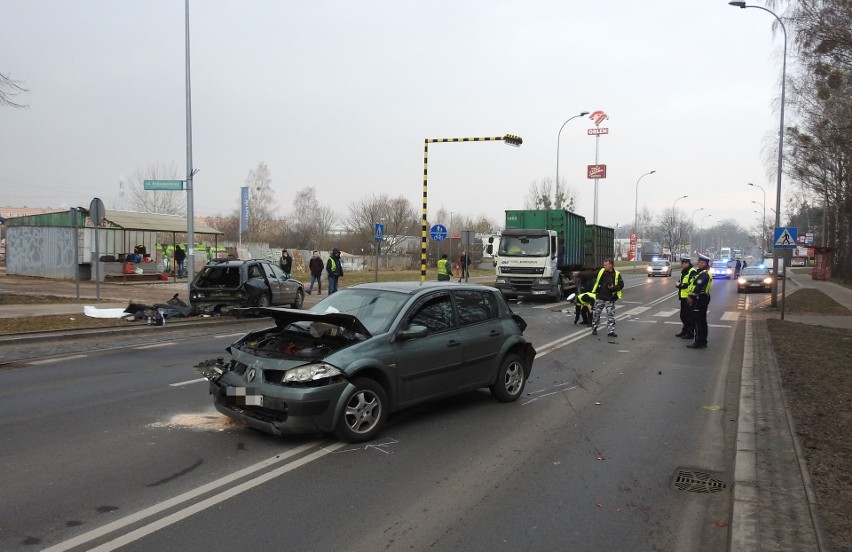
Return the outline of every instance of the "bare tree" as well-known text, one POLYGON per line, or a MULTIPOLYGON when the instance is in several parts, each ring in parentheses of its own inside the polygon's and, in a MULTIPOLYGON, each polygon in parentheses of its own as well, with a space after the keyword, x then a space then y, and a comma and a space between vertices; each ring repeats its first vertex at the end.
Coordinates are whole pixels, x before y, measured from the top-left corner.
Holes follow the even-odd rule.
POLYGON ((135 169, 128 180, 120 184, 129 195, 129 203, 132 211, 162 214, 183 215, 186 213, 186 202, 185 191, 144 190, 144 180, 180 180, 181 178, 177 165, 172 161, 170 164, 162 163, 153 163, 135 169))
POLYGON ((359 242, 372 246, 374 239, 374 227, 376 223, 384 223, 384 240, 382 244, 382 250, 388 255, 405 239, 419 234, 420 217, 416 209, 411 205, 410 201, 402 196, 392 198, 383 194, 378 196, 374 195, 349 204, 349 217, 345 224, 347 231, 359 242))
POLYGON ((564 179, 560 179, 560 182, 554 184, 554 179, 549 177, 545 177, 540 180, 531 182, 525 202, 525 209, 541 209, 545 210, 556 209, 566 209, 570 211, 574 210, 576 206, 577 194, 576 190, 565 183, 564 179))
POLYGON ((14 80, 5 74, 0 73, 0 105, 4 105, 16 108, 24 108, 28 105, 18 103, 11 99, 23 92, 28 92, 28 90, 22 87, 19 81, 14 80))
POLYGON ((274 241, 276 235, 280 235, 280 224, 277 219, 276 213, 277 209, 274 198, 274 192, 271 185, 272 180, 270 171, 266 163, 261 161, 256 168, 249 171, 246 180, 246 184, 249 188, 248 225, 248 231, 243 234, 243 240, 262 243, 274 241))
POLYGON ((327 249, 331 247, 331 233, 339 215, 330 207, 319 204, 315 187, 306 187, 296 192, 292 211, 284 228, 282 244, 295 249, 327 249))

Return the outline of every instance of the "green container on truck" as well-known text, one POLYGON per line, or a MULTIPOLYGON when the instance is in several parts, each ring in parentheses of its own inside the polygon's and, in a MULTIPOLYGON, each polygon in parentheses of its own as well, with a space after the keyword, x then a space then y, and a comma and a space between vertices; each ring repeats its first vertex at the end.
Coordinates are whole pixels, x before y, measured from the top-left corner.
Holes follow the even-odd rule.
POLYGON ((523 296, 543 296, 555 301, 561 300, 572 286, 571 271, 599 268, 604 258, 611 257, 614 246, 614 231, 610 228, 586 224, 585 217, 563 209, 551 210, 506 210, 505 228, 501 234, 496 267, 496 287, 508 298, 523 296))

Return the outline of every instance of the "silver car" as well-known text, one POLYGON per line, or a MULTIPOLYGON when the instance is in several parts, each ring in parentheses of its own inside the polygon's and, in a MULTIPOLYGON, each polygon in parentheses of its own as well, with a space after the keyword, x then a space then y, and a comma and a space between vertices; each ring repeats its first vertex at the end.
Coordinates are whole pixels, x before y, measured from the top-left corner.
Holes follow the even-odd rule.
POLYGON ((273 318, 275 326, 248 334, 228 348, 231 360, 217 359, 203 362, 196 367, 208 380, 215 407, 224 414, 257 429, 278 435, 299 433, 330 432, 349 442, 368 441, 378 434, 393 411, 441 397, 487 387, 498 401, 510 402, 520 398, 531 370, 536 350, 522 335, 527 323, 513 313, 499 291, 488 286, 440 283, 396 282, 352 285, 329 296, 306 311, 277 308, 248 309, 273 318))

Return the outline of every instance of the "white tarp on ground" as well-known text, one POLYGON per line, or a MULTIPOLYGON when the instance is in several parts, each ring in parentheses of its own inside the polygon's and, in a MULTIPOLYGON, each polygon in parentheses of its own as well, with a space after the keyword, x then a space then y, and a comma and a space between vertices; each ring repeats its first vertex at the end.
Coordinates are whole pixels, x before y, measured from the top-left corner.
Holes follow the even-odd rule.
POLYGON ((132 314, 125 312, 125 308, 115 308, 103 309, 86 305, 84 308, 84 315, 95 318, 103 318, 118 319, 127 316, 132 316, 132 314))

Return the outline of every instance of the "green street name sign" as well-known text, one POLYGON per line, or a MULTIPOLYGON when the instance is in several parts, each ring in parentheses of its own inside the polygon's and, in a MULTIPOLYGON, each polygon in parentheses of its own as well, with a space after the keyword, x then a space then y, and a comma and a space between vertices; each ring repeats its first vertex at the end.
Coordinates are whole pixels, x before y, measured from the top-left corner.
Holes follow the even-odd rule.
POLYGON ((183 190, 184 180, 143 180, 143 190, 167 190, 178 191, 183 190))

